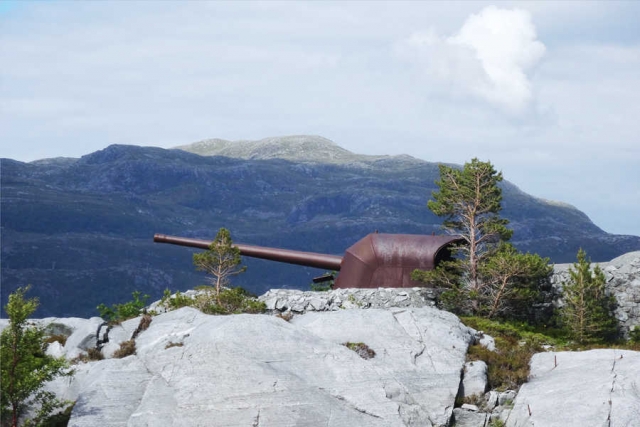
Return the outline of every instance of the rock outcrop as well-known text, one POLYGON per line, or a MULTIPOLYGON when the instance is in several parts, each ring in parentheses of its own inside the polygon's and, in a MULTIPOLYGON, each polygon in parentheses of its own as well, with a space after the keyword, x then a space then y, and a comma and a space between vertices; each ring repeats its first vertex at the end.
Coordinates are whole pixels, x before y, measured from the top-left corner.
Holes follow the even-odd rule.
POLYGON ((640 425, 640 352, 608 349, 600 349, 581 352, 552 352, 535 354, 531 361, 531 379, 521 387, 506 423, 508 427, 542 426, 549 427, 575 427, 594 426, 623 427, 640 425))
MULTIPOLYGON (((530 380, 517 392, 486 392, 486 367, 483 362, 465 362, 466 347, 473 342, 492 344, 492 340, 461 324, 454 315, 434 308, 341 309, 295 315, 289 321, 270 315, 210 316, 188 307, 151 317, 139 317, 111 327, 107 336, 101 319, 43 319, 35 322, 49 325, 51 333, 67 337, 65 345, 53 341, 47 352, 72 358, 96 346, 100 337, 105 360, 77 364, 74 379, 58 379, 47 386, 60 397, 76 401, 69 426, 280 426, 450 426, 485 427, 498 418, 510 426, 587 426, 597 420, 610 427, 634 425, 640 410, 640 352, 617 350, 595 350, 583 352, 551 352, 534 355, 530 380), (112 358, 122 342, 128 341, 137 330, 135 354, 121 359, 112 358), (456 398, 470 402, 454 409, 456 398), (146 329, 140 327, 142 319, 147 319, 146 329), (367 348, 364 353, 354 348, 367 348)), ((2 319, 0 329, 8 323, 2 319)))
MULTIPOLYGON (((136 354, 122 359, 110 359, 77 365, 76 377, 70 382, 66 379, 51 383, 51 390, 68 399, 77 400, 69 426, 195 426, 280 426, 448 426, 460 384, 467 346, 474 340, 473 331, 461 324, 453 314, 426 307, 409 309, 342 310, 296 316, 289 322, 274 316, 260 315, 209 316, 189 307, 155 316, 149 327, 136 337, 136 354), (364 342, 376 356, 366 360, 343 344, 364 342)), ((110 344, 129 339, 139 322, 139 318, 124 322, 110 331, 110 344)))

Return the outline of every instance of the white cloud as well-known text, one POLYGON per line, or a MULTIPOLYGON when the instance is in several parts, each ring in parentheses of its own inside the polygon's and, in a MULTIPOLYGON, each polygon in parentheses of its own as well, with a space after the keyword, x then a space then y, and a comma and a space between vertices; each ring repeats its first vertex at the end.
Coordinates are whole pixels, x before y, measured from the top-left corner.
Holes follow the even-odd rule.
POLYGON ((477 14, 470 15, 458 32, 448 37, 441 37, 432 30, 421 33, 415 33, 405 41, 404 54, 413 54, 430 77, 449 84, 448 90, 453 90, 453 94, 471 94, 492 104, 509 113, 516 114, 522 113, 531 105, 533 98, 532 84, 527 74, 536 66, 545 53, 545 46, 537 39, 536 30, 528 11, 516 9, 510 10, 490 6, 483 9, 477 14))

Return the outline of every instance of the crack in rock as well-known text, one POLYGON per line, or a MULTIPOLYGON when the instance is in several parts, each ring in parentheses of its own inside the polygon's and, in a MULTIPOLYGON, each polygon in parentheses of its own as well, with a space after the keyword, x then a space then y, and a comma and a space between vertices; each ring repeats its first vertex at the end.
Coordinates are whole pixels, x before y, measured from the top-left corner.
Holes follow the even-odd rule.
POLYGON ((435 373, 436 367, 428 351, 422 331, 418 325, 414 313, 410 311, 403 310, 392 313, 394 319, 402 328, 409 337, 415 340, 421 345, 421 349, 416 352, 412 351, 411 354, 413 365, 417 365, 417 359, 426 354, 429 360, 429 362, 435 373), (402 321, 397 316, 405 313, 409 313, 411 324, 407 325, 402 321), (408 327, 412 325, 412 329, 408 327))
MULTIPOLYGON (((426 349, 426 346, 423 342, 421 350, 415 353, 413 353, 413 359, 412 361, 414 366, 417 365, 417 359, 424 354, 424 353, 426 349)), ((433 361, 432 364, 433 366, 433 361)))
POLYGON ((617 373, 615 373, 616 361, 616 355, 614 350, 614 357, 612 365, 611 372, 613 374, 613 378, 608 400, 609 408, 608 415, 605 424, 608 427, 612 426, 611 425, 611 418, 613 406, 612 407, 613 393, 614 391, 617 378, 617 373))
POLYGON ((341 401, 346 405, 351 408, 361 413, 375 418, 381 419, 384 418, 380 416, 370 412, 365 409, 361 408, 356 405, 352 403, 343 396, 339 395, 332 395, 330 396, 334 398, 341 401))

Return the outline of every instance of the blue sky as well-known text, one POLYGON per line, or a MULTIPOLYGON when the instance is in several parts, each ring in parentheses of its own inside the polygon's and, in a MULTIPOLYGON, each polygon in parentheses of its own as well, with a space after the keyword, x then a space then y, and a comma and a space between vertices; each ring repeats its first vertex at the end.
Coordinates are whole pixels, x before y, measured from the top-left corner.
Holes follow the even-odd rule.
POLYGON ((325 136, 348 150, 366 154, 408 154, 425 160, 463 163, 474 157, 491 161, 509 181, 537 197, 570 203, 585 212, 600 228, 613 233, 640 235, 640 29, 637 24, 640 2, 268 2, 0 2, 0 156, 25 161, 58 156, 78 157, 115 143, 170 147, 209 138, 256 139, 279 135, 310 134, 325 136))

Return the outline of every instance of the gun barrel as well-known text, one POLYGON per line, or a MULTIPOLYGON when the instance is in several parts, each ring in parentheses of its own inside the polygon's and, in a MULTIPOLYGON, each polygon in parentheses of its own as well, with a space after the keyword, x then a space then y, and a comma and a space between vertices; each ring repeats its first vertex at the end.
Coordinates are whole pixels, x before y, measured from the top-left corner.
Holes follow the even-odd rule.
MULTIPOLYGON (((335 255, 324 254, 258 246, 242 244, 234 244, 244 256, 281 262, 330 270, 340 270, 343 257, 335 255)), ((159 234, 154 234, 154 242, 163 243, 204 249, 208 249, 212 241, 159 234)))

